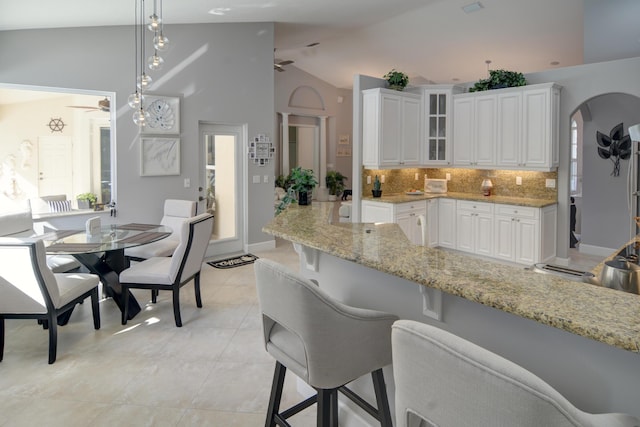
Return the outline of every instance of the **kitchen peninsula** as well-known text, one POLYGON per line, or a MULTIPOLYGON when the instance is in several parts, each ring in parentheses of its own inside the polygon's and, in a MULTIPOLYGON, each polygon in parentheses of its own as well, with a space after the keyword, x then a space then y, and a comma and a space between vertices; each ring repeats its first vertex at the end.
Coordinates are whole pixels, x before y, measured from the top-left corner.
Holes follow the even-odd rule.
MULTIPOLYGON (((624 412, 640 416, 640 327, 640 296, 533 272, 524 268, 452 251, 412 245, 397 224, 347 223, 331 224, 333 204, 315 202, 310 206, 291 206, 263 228, 264 232, 293 242, 301 255, 301 273, 308 278, 316 279, 327 292, 347 304, 391 312, 401 317, 432 324, 470 340, 527 368, 549 383, 582 410, 590 412, 624 412)), ((392 387, 391 370, 386 373, 388 387, 392 387)))

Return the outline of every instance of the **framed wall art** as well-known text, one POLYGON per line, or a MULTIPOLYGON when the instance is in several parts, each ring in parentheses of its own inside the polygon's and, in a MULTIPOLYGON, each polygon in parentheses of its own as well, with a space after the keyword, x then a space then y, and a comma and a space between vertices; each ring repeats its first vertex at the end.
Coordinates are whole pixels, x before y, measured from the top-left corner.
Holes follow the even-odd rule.
POLYGON ((142 136, 140 139, 140 145, 141 149, 140 156, 140 176, 146 176, 180 175, 180 139, 177 137, 150 137, 142 136))
POLYGON ((180 97, 145 95, 145 110, 149 113, 149 117, 146 123, 141 130, 144 134, 180 134, 180 97))

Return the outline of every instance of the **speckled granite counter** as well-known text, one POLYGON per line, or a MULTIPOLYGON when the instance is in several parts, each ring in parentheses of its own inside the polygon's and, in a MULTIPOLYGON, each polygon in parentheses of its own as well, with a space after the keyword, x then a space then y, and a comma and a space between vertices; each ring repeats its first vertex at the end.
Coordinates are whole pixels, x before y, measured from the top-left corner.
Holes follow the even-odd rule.
POLYGON ((425 193, 421 195, 408 195, 404 193, 384 194, 379 198, 374 198, 371 196, 363 197, 363 200, 374 201, 388 203, 399 203, 410 202, 418 200, 438 198, 444 198, 464 200, 503 204, 541 208, 551 205, 556 204, 558 200, 497 196, 484 196, 480 194, 470 193, 463 193, 449 192, 442 194, 425 193))
POLYGON ((312 206, 300 207, 294 204, 263 228, 264 232, 320 251, 339 258, 350 261, 475 302, 636 353, 640 352, 640 296, 533 272, 520 267, 507 265, 458 253, 410 244, 397 224, 328 224, 333 204, 314 202, 312 206))

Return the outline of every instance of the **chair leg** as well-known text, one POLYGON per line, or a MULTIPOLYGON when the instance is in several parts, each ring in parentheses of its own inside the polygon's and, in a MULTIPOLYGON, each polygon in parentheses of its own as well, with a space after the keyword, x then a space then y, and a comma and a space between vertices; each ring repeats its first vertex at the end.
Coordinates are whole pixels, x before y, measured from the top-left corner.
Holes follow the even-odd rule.
POLYGON ((122 287, 122 295, 124 299, 123 306, 121 323, 126 326, 128 317, 129 295, 129 290, 127 286, 121 285, 122 287))
POLYGON ((179 290, 179 286, 176 286, 173 290, 173 306, 175 322, 177 327, 182 327, 182 324, 180 311, 179 290))
POLYGON ((337 415, 334 415, 333 412, 334 406, 337 411, 337 400, 335 405, 332 405, 333 395, 334 390, 330 389, 317 389, 317 427, 335 427, 332 425, 332 421, 337 421, 337 415))
POLYGON ((0 363, 3 359, 4 344, 5 328, 5 321, 3 317, 0 317, 0 363))
POLYGON ((331 405, 330 416, 330 423, 331 427, 338 427, 338 389, 333 389, 331 394, 330 407, 331 405))
POLYGON ((156 289, 152 289, 151 291, 152 303, 157 303, 157 298, 159 291, 156 289))
POLYGON ((392 427, 392 420, 390 412, 389 403, 382 368, 371 373, 373 382, 380 423, 382 427, 392 427))
POLYGON ((286 371, 286 367, 279 362, 276 362, 272 384, 272 386, 265 424, 265 427, 276 427, 276 416, 279 412, 279 410, 284 382, 286 371))
POLYGON ((56 361, 57 347, 57 323, 56 318, 55 313, 49 315, 48 324, 49 322, 49 354, 48 363, 52 364, 56 361))
POLYGON ((194 278, 194 284, 196 303, 198 308, 202 308, 202 303, 200 289, 200 273, 197 273, 194 278))
POLYGON ((91 294, 92 313, 93 315, 94 329, 99 330, 101 325, 100 315, 99 302, 98 287, 95 287, 91 294))

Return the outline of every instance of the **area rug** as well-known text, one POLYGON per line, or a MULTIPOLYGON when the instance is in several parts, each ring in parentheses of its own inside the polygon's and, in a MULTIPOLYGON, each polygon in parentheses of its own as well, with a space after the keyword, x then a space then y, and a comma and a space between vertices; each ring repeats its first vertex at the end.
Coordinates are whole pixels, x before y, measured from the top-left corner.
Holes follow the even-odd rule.
POLYGON ((222 260, 206 262, 213 267, 221 269, 226 269, 251 264, 259 257, 251 254, 245 254, 240 256, 239 256, 222 260))

